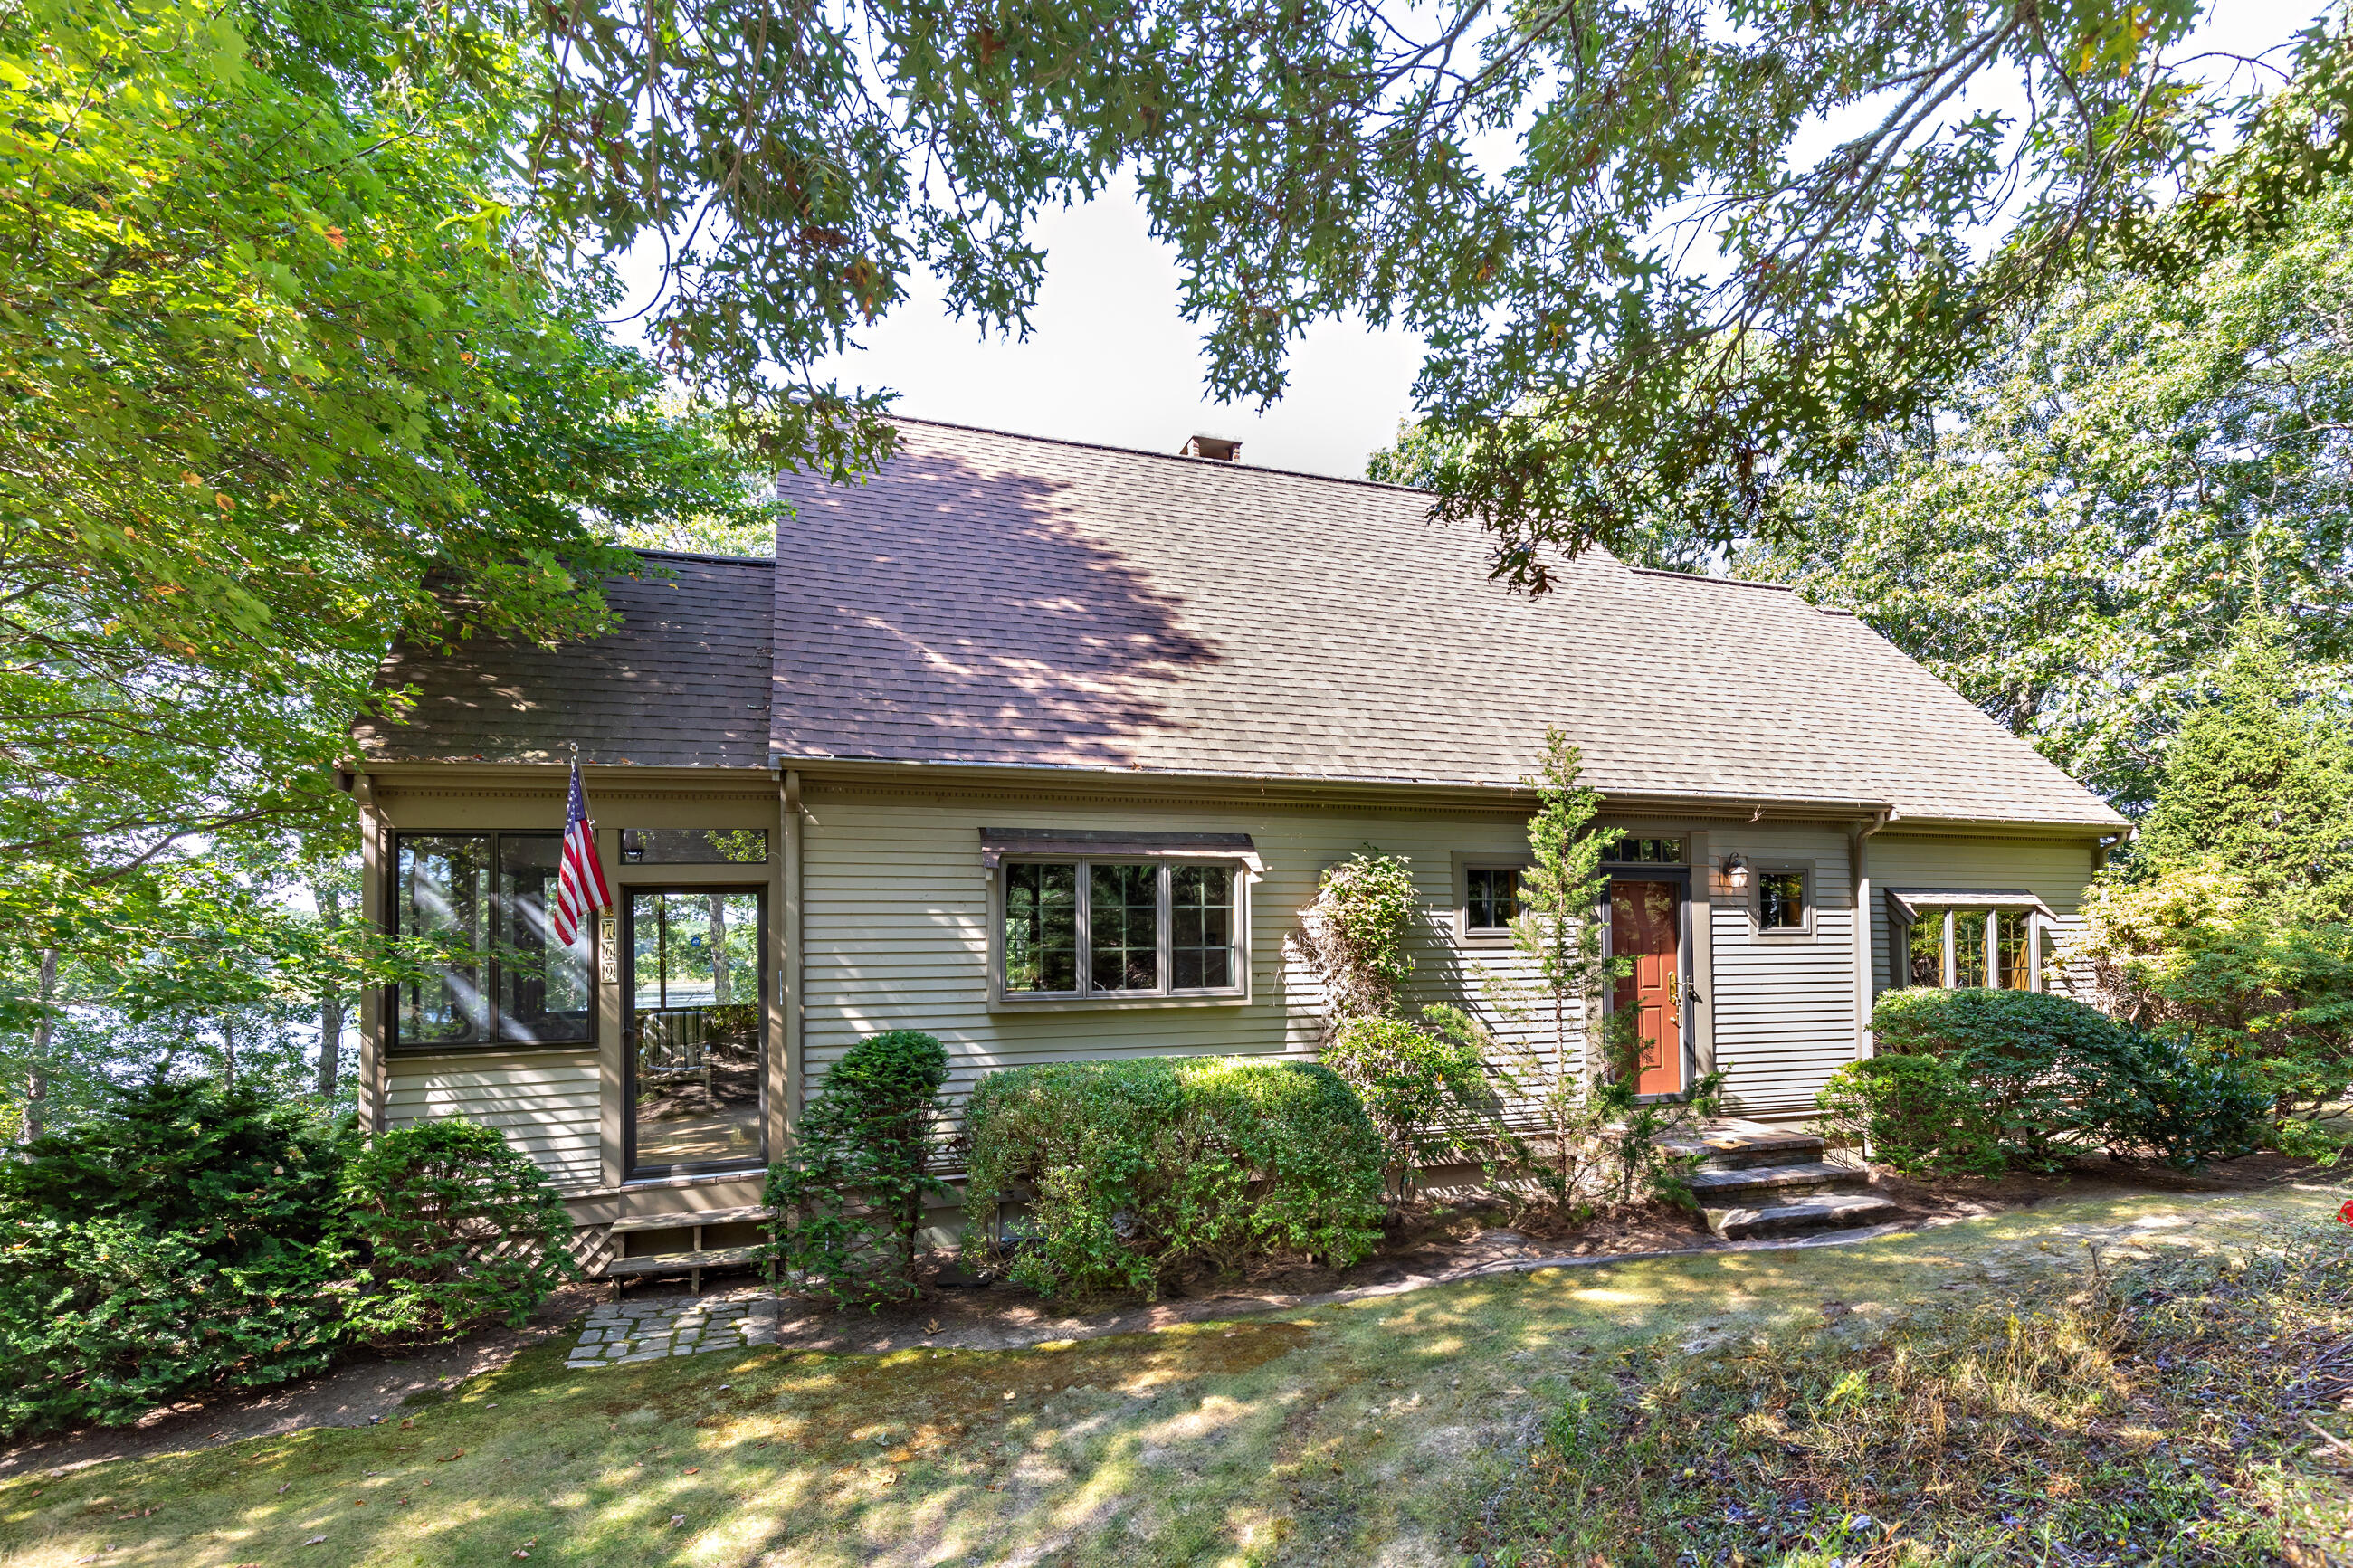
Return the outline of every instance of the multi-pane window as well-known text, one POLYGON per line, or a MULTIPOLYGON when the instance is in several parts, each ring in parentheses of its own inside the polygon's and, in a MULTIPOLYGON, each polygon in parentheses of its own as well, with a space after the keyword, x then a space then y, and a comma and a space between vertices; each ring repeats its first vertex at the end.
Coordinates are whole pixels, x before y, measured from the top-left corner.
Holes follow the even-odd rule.
POLYGON ((1605 854, 1605 858, 1612 863, 1679 864, 1683 862, 1683 841, 1679 838, 1648 837, 1643 838, 1625 837, 1605 854))
POLYGON ((1237 874, 1231 864, 1109 860, 1007 861, 1002 870, 1001 986, 1016 996, 1150 995, 1238 992, 1241 978, 1237 936, 1237 874))
POLYGON ((1757 924, 1760 931, 1804 931, 1807 927, 1807 875, 1801 870, 1765 870, 1757 875, 1757 924))
POLYGON ((1514 868, 1472 867, 1466 869, 1466 929, 1472 931, 1496 931, 1509 927, 1517 913, 1520 872, 1514 868))
POLYGON ((2031 910, 2018 908, 1924 908, 1907 922, 1900 922, 1895 930, 1905 950, 1899 983, 1917 986, 1945 986, 2028 990, 2034 987, 2035 942, 2031 910))
POLYGON ((398 935, 418 939, 434 950, 432 973, 396 987, 393 1027, 397 1046, 449 1047, 504 1042, 583 1042, 592 1037, 594 986, 592 937, 585 929, 569 947, 557 942, 547 916, 560 867, 561 836, 550 833, 402 836, 397 840, 393 925, 398 935))

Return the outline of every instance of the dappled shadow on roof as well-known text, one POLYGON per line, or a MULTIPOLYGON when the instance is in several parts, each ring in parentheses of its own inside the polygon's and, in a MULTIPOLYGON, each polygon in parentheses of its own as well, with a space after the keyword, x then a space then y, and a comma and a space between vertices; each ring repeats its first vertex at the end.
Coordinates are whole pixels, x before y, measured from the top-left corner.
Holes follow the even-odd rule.
POLYGON ((1107 540, 1091 533, 1057 479, 987 470, 962 458, 934 452, 902 452, 866 487, 787 486, 799 515, 786 520, 777 589, 775 740, 785 754, 1002 762, 1011 750, 1034 765, 1143 766, 1142 739, 1195 727, 1165 700, 1191 673, 1219 661, 1217 647, 1182 625, 1184 603, 1107 540))

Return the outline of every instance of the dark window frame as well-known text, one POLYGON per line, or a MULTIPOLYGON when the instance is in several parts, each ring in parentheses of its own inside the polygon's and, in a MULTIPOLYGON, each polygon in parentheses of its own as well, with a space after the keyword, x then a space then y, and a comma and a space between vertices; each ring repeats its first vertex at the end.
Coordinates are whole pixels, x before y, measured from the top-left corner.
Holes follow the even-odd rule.
POLYGON ((990 994, 994 1004, 1043 1007, 1137 1003, 1246 1000, 1249 994, 1248 862, 1224 856, 1139 856, 1108 853, 1099 856, 1006 855, 992 875, 988 952, 990 994), (1008 984, 1006 926, 1008 911, 1009 871, 1026 866, 1069 866, 1076 868, 1073 918, 1075 928, 1074 989, 1064 991, 1017 990, 1008 984), (1092 872, 1096 866, 1148 867, 1154 871, 1156 986, 1148 990, 1100 987, 1093 981, 1092 872), (1224 870, 1228 879, 1228 939, 1225 948, 1232 972, 1231 983, 1224 986, 1175 987, 1174 879, 1188 866, 1224 870))
MULTIPOLYGON (((1483 863, 1473 861, 1463 865, 1462 929, 1466 937, 1492 938, 1509 935, 1513 928, 1509 918, 1500 922, 1482 923, 1474 918, 1480 899, 1473 889, 1477 879, 1502 876, 1511 878, 1510 905, 1513 918, 1517 916, 1523 902, 1521 883, 1527 868, 1523 864, 1483 863)), ((1491 882, 1486 901, 1492 915, 1494 900, 1491 882)))
POLYGON ((464 829, 395 831, 378 927, 396 937, 405 933, 402 865, 405 847, 415 840, 478 840, 484 846, 484 860, 490 870, 491 930, 480 960, 481 984, 491 1025, 481 1037, 465 1040, 405 1040, 401 1034, 403 984, 395 981, 383 988, 384 1032, 386 1050, 413 1056, 496 1051, 594 1048, 599 1039, 602 945, 596 916, 591 917, 584 982, 586 997, 583 1034, 572 1037, 548 1038, 508 1032, 508 1013, 502 1005, 507 967, 500 951, 507 945, 507 900, 501 887, 504 864, 501 840, 532 839, 561 843, 562 832, 555 829, 464 829))

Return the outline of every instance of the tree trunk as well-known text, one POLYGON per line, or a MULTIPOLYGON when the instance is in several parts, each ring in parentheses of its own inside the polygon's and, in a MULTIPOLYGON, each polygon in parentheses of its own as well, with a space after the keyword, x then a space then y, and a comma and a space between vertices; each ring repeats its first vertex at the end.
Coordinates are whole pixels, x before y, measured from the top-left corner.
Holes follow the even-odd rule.
MULTIPOLYGON (((23 1125, 24 1141, 29 1142, 43 1135, 49 1082, 49 1053, 53 1034, 53 1019, 45 1009, 36 1026, 26 1082, 23 1125)), ((58 951, 52 946, 43 950, 38 979, 38 1000, 47 1005, 54 996, 58 951)))
POLYGON ((234 1091, 235 1087, 237 1066, 233 1026, 227 1016, 224 1015, 219 1025, 224 1054, 224 1089, 234 1091))
MULTIPOLYGON (((341 1040, 344 1023, 343 998, 338 994, 330 994, 321 999, 320 1057, 317 1074, 317 1091, 322 1103, 332 1103, 337 1088, 341 1040)), ((322 889, 315 890, 322 928, 332 935, 340 927, 340 895, 332 889, 322 889)))

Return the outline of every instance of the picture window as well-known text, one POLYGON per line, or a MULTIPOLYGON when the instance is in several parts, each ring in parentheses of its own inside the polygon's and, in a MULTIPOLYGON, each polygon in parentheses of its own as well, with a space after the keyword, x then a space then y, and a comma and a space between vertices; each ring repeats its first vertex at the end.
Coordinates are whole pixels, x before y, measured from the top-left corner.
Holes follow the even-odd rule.
POLYGON ((999 984, 1008 996, 1030 999, 1236 994, 1240 990, 1241 963, 1238 942, 1239 868, 1227 863, 1082 860, 1007 861, 1003 866, 999 984))
POLYGON ((443 952, 433 975, 395 986, 394 1044, 403 1047, 457 1047, 504 1042, 585 1042, 592 1037, 595 991, 593 931, 584 928, 569 947, 557 942, 548 913, 560 868, 562 836, 554 832, 401 836, 396 840, 393 927, 396 935, 427 940, 443 952))

